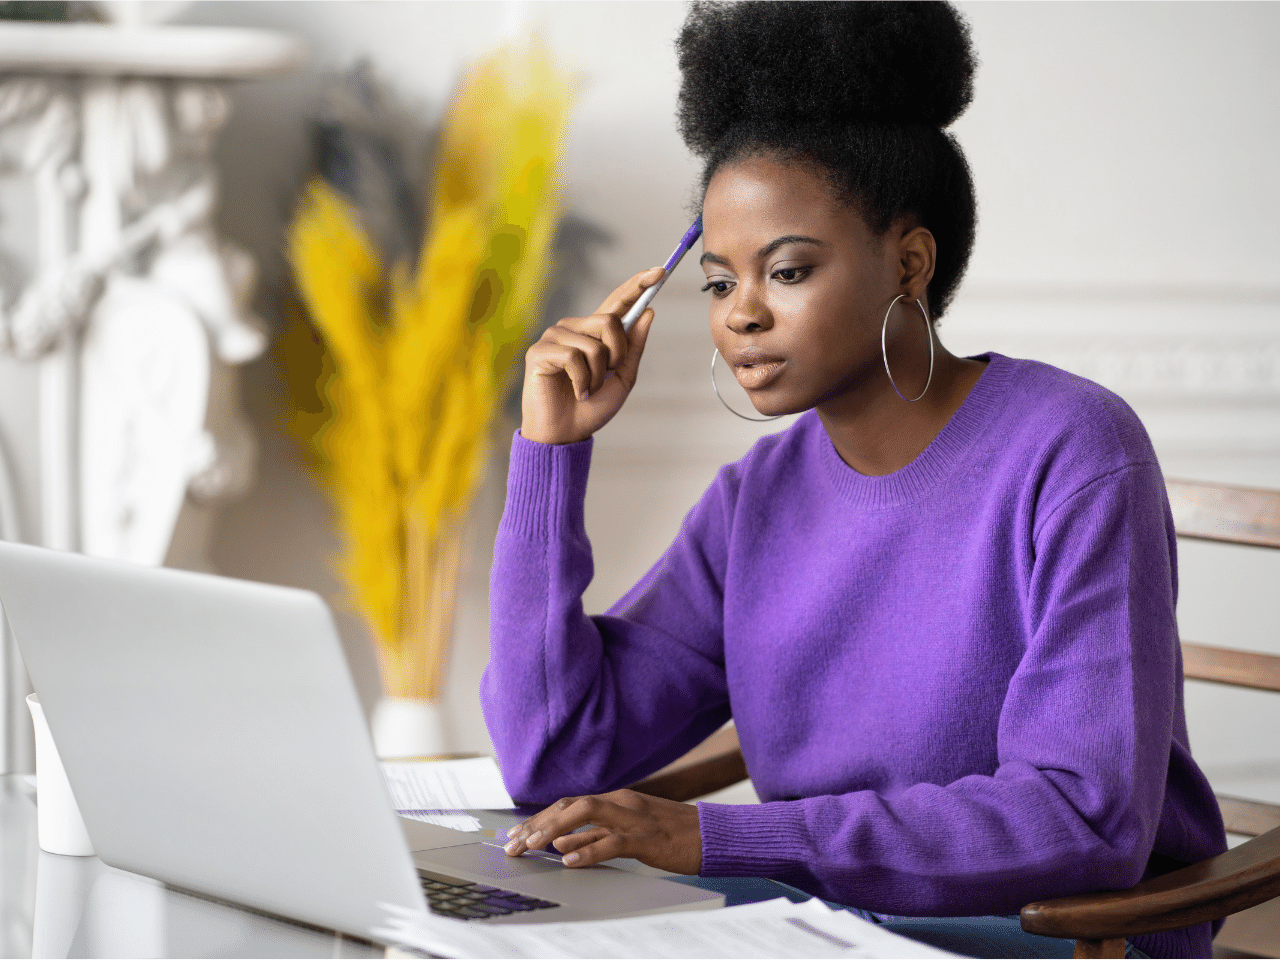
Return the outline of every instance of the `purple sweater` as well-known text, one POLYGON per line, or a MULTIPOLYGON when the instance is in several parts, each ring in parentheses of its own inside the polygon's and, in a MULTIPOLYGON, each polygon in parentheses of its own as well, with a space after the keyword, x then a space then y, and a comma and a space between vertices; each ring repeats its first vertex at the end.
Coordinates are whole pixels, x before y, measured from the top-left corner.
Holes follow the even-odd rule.
MULTIPOLYGON (((491 658, 480 693, 506 786, 514 797, 534 804, 627 786, 677 758, 732 717, 761 805, 699 804, 703 875, 773 877, 834 901, 895 915, 1009 915, 1033 900, 1118 887, 1225 850, 1224 828, 1209 786, 1189 753, 1175 615, 1175 544, 1161 471, 1141 422, 1122 400, 1099 386, 1043 364, 990 355, 987 368, 951 422, 910 465, 886 477, 865 477, 843 463, 813 411, 720 471, 656 566, 604 616, 587 617, 580 601, 594 568, 582 515, 592 442, 550 447, 516 437, 492 574, 491 658)), ((1134 940, 1151 956, 1209 956, 1210 929, 1206 926, 1134 940)))

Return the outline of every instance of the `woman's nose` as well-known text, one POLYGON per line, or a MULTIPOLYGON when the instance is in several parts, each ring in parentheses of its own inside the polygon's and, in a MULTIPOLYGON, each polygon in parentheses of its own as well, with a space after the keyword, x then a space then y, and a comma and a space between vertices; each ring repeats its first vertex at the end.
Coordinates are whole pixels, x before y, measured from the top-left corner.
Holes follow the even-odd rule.
POLYGON ((766 305, 748 288, 744 289, 745 285, 740 287, 726 322, 727 326, 736 333, 742 334, 755 333, 772 328, 772 318, 766 305))

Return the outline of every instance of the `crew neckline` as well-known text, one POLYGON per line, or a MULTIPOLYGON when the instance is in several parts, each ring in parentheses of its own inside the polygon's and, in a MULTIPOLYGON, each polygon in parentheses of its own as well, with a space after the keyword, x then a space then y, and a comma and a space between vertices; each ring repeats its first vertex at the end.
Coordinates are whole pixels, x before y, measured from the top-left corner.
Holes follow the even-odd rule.
POLYGON ((917 500, 929 493, 962 459, 971 446, 988 428, 996 411, 1000 408, 1014 368, 1013 361, 1002 355, 990 352, 966 358, 986 361, 985 368, 965 399, 944 427, 919 455, 900 470, 881 476, 871 476, 860 473, 843 461, 817 415, 813 414, 821 456, 832 484, 843 498, 856 505, 875 508, 895 506, 917 500))

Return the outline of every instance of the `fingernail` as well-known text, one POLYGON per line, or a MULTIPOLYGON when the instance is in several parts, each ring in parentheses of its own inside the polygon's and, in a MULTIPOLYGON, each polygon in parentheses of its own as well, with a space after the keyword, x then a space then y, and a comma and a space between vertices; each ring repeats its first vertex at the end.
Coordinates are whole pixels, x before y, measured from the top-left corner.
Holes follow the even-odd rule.
POLYGON ((532 849, 538 847, 543 836, 542 831, 538 831, 529 836, 525 843, 532 849))
POLYGON ((520 841, 513 839, 505 845, 504 850, 507 854, 514 855, 518 849, 520 841))
POLYGON ((577 863, 581 859, 579 854, 576 851, 565 855, 562 860, 562 862, 568 865, 572 865, 577 863))

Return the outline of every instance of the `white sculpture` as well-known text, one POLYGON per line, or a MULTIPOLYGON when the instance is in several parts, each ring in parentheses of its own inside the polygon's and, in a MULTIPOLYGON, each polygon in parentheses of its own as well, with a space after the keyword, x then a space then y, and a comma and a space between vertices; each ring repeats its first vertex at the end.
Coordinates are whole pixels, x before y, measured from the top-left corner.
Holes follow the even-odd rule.
MULTIPOLYGON (((283 68, 298 59, 296 44, 277 44, 266 60, 246 64, 235 32, 196 29, 25 24, 0 27, 5 33, 37 31, 41 44, 62 33, 75 42, 75 63, 45 63, 49 78, 13 77, 0 83, 0 127, 26 125, 27 133, 18 164, 35 182, 41 243, 38 271, 8 310, 0 310, 0 348, 23 360, 61 361, 61 375, 45 385, 64 402, 64 437, 49 437, 42 487, 46 498, 67 500, 62 523, 45 512, 48 527, 69 529, 51 545, 149 564, 163 563, 183 500, 189 490, 206 502, 245 487, 250 477, 253 449, 243 423, 206 423, 212 362, 239 364, 258 356, 267 345, 261 326, 247 308, 256 270, 249 254, 219 240, 212 223, 218 192, 209 156, 214 135, 229 113, 227 96, 213 81, 147 76, 157 67, 172 71, 169 39, 188 46, 233 75, 283 68), (86 59, 86 37, 98 45, 86 59), (99 75, 75 78, 77 69, 99 75)), ((260 54, 264 35, 241 32, 260 54)))
POLYGON ((246 306, 253 284, 253 263, 246 253, 217 241, 212 222, 217 190, 207 157, 212 135, 229 112, 225 95, 213 85, 105 78, 89 81, 82 90, 79 124, 66 96, 19 79, 0 86, 0 103, 43 104, 28 140, 23 165, 43 184, 41 218, 65 220, 79 198, 79 240, 74 255, 46 262, 1 325, 8 348, 21 359, 36 359, 83 330, 79 386, 80 548, 95 555, 159 565, 164 559, 183 498, 193 480, 203 498, 217 497, 247 483, 251 453, 242 442, 222 445, 204 425, 209 384, 209 344, 224 363, 239 364, 260 354, 267 341, 246 306))

